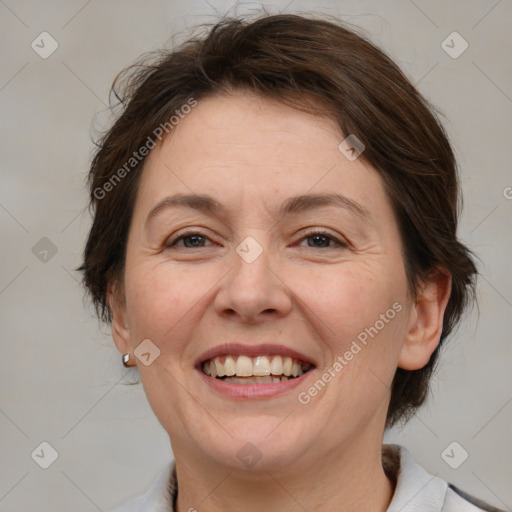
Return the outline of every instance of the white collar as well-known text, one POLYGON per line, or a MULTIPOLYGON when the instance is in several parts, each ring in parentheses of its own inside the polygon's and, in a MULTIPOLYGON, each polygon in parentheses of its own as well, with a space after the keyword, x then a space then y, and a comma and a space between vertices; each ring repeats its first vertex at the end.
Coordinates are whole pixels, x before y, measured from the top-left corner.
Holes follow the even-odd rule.
POLYGON ((400 455, 400 468, 397 477, 397 482, 394 495, 386 512, 411 512, 415 511, 430 512, 442 512, 448 487, 447 482, 437 477, 430 474, 423 468, 415 462, 411 454, 405 447, 397 445, 388 445, 391 449, 399 451, 400 455))

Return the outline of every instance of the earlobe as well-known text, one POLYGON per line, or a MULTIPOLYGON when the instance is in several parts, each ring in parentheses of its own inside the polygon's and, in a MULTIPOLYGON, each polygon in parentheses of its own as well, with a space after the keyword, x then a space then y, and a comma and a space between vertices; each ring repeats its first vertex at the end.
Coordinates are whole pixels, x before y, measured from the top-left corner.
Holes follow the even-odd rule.
POLYGON ((408 330, 405 341, 400 353, 398 367, 407 370, 416 370, 424 367, 428 362, 432 354, 438 345, 442 334, 444 314, 451 294, 451 277, 449 273, 436 268, 418 291, 416 302, 411 306, 408 330))
POLYGON ((126 308, 124 298, 120 297, 120 291, 117 289, 115 284, 109 284, 107 290, 107 298, 111 313, 112 321, 112 335, 117 348, 121 354, 125 354, 130 353, 132 349, 131 338, 131 334, 126 317, 126 308))

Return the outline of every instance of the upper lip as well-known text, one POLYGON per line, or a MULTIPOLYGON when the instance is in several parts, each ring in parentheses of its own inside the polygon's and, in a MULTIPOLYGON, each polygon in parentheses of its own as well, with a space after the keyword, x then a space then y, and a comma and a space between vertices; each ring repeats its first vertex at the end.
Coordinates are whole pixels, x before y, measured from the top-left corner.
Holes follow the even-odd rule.
POLYGON ((227 344, 219 345, 202 353, 196 360, 196 366, 200 366, 201 364, 218 356, 227 355, 245 355, 249 357, 253 357, 266 355, 270 356, 275 355, 287 356, 315 366, 317 365, 311 358, 304 354, 283 345, 271 344, 246 345, 238 343, 227 344))

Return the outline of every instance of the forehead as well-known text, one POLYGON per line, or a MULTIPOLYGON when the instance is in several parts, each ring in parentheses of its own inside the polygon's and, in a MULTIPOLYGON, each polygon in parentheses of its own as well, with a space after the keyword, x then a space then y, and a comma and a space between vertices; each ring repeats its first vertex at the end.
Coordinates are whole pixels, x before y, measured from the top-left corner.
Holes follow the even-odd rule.
POLYGON ((208 194, 232 205, 235 212, 244 209, 244 199, 254 199, 266 211, 279 206, 288 197, 313 193, 340 193, 360 203, 367 205, 369 210, 380 207, 390 209, 380 176, 362 157, 350 162, 338 148, 345 137, 334 120, 295 109, 275 100, 241 90, 233 94, 212 96, 198 101, 198 105, 176 125, 168 137, 152 151, 146 160, 137 200, 146 210, 171 192, 208 194))

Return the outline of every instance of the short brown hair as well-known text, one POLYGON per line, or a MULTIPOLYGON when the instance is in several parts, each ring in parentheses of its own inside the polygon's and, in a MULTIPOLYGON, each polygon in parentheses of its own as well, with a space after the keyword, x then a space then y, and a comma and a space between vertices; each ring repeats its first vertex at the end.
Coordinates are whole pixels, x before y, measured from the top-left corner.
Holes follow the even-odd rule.
POLYGON ((122 107, 122 113, 99 142, 89 173, 90 200, 93 222, 84 252, 83 283, 91 295, 99 317, 109 323, 112 319, 106 295, 108 282, 122 283, 128 235, 137 190, 144 163, 143 159, 128 170, 126 164, 132 156, 170 116, 190 100, 244 88, 312 113, 333 117, 345 135, 353 134, 365 144, 363 156, 382 176, 401 231, 404 261, 410 292, 414 296, 419 284, 433 269, 442 268, 452 275, 452 292, 445 314, 440 343, 425 367, 414 371, 397 369, 393 382, 387 420, 388 427, 409 417, 425 400, 431 375, 442 343, 458 322, 467 304, 473 299, 477 271, 470 251, 458 241, 456 234, 460 201, 456 162, 449 141, 432 105, 422 96, 390 58, 367 39, 337 20, 284 14, 260 17, 254 20, 227 18, 215 23, 204 35, 192 37, 176 49, 147 55, 119 75, 111 88, 122 107), (120 180, 112 181, 122 168, 126 170, 120 180))

